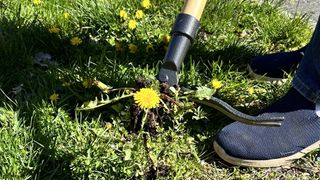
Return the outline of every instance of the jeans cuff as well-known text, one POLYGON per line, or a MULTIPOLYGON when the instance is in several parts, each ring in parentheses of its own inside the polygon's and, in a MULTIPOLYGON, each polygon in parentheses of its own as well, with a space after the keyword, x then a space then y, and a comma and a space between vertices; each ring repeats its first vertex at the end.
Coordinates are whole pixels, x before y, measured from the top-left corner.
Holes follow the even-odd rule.
POLYGON ((297 76, 293 79, 292 84, 293 88, 294 88, 302 95, 307 99, 312 102, 315 103, 320 103, 320 91, 315 90, 311 88, 302 81, 302 78, 298 78, 300 77, 296 75, 297 76))

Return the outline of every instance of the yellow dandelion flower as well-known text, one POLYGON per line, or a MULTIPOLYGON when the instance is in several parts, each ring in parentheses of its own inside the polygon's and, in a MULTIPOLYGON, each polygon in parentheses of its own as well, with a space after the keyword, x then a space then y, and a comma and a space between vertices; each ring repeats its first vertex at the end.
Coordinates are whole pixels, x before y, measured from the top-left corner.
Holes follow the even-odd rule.
POLYGON ((105 126, 107 129, 111 129, 112 127, 112 123, 108 122, 105 124, 105 126))
POLYGON ((134 100, 136 104, 138 104, 139 107, 143 109, 149 109, 159 107, 160 101, 160 94, 156 91, 150 88, 142 88, 142 89, 134 94, 134 100))
POLYGON ((144 14, 142 10, 137 10, 135 14, 135 16, 137 19, 141 19, 144 15, 144 14))
POLYGON ((82 42, 82 40, 78 37, 73 37, 70 41, 71 45, 76 46, 80 45, 82 42))
POLYGON ((87 79, 83 80, 82 84, 84 88, 89 88, 93 86, 94 80, 90 79, 87 79))
POLYGON ((32 0, 32 3, 35 5, 39 5, 43 2, 40 0, 32 0))
POLYGON ((216 79, 213 79, 211 82, 211 84, 214 89, 218 89, 222 87, 222 82, 216 79))
POLYGON ((130 43, 128 46, 129 50, 130 53, 135 54, 138 50, 138 46, 134 44, 130 43))
POLYGON ((145 9, 149 9, 151 6, 151 4, 150 0, 142 0, 141 4, 143 8, 144 7, 145 9))
POLYGON ((249 87, 251 88, 248 88, 248 92, 250 95, 254 94, 255 91, 253 87, 249 87))
POLYGON ((146 51, 148 54, 149 52, 154 50, 153 45, 149 44, 148 46, 147 44, 146 51))
POLYGON ((137 22, 134 20, 129 20, 128 27, 129 29, 134 30, 137 26, 137 22))
POLYGON ((166 34, 162 36, 162 39, 163 43, 168 44, 169 44, 170 40, 171 40, 171 36, 167 34, 166 34))
POLYGON ((49 28, 48 31, 51 33, 59 33, 60 31, 61 30, 57 27, 51 27, 53 28, 49 28))
POLYGON ((64 11, 63 16, 65 19, 69 19, 70 15, 68 12, 65 12, 64 11))
POLYGON ((56 102, 59 98, 59 94, 58 94, 54 92, 49 98, 51 101, 56 102))
POLYGON ((126 20, 128 16, 127 12, 124 10, 120 10, 119 14, 120 18, 123 18, 121 19, 126 20))

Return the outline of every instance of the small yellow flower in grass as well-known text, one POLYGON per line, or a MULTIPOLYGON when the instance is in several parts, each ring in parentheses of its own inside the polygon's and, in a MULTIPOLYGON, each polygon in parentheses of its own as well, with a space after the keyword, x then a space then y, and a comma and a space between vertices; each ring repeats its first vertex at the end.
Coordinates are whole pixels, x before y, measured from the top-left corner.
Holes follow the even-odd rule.
POLYGON ((51 33, 59 33, 60 31, 61 30, 57 27, 51 27, 53 28, 49 28, 48 31, 51 33))
POLYGON ((119 14, 120 18, 123 18, 121 19, 126 20, 128 16, 126 11, 124 10, 120 10, 119 14))
POLYGON ((49 98, 51 101, 56 102, 59 98, 59 94, 58 94, 54 92, 49 98))
POLYGON ((80 45, 82 42, 82 40, 78 37, 73 37, 70 41, 71 45, 76 46, 80 45))
POLYGON ((211 82, 211 84, 214 89, 218 89, 222 87, 222 82, 217 79, 213 79, 211 82))
POLYGON ((107 129, 111 129, 112 127, 112 123, 108 122, 105 124, 105 126, 107 129))
POLYGON ((254 94, 255 91, 253 87, 249 87, 251 88, 248 88, 248 92, 250 95, 254 94))
POLYGON ((35 5, 39 5, 43 2, 40 0, 32 0, 32 3, 35 5))
POLYGON ((143 109, 148 109, 155 108, 159 107, 160 101, 160 94, 156 91, 150 88, 142 88, 142 89, 134 94, 134 100, 136 104, 138 104, 139 107, 143 109))
POLYGON ((130 43, 128 46, 129 50, 130 53, 135 54, 138 50, 138 46, 137 46, 134 44, 130 43))
POLYGON ((63 16, 65 19, 69 19, 70 15, 68 12, 65 12, 64 11, 63 16))
POLYGON ((150 0, 142 0, 141 4, 143 8, 144 7, 145 9, 149 9, 151 6, 151 4, 150 0))
POLYGON ((136 29, 137 25, 137 22, 134 20, 129 20, 128 27, 128 28, 132 30, 136 29))
POLYGON ((171 36, 167 34, 166 34, 162 36, 162 39, 163 43, 168 44, 169 44, 170 40, 171 40, 171 36))
POLYGON ((135 16, 137 19, 141 19, 144 15, 144 14, 142 10, 137 10, 135 14, 135 16))

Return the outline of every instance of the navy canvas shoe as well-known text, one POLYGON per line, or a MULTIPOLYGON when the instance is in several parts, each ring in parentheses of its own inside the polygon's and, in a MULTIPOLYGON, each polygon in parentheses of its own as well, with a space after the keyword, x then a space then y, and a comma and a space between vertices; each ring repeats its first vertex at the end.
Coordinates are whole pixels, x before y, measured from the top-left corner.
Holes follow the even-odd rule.
POLYGON ((274 167, 287 165, 300 158, 311 151, 319 148, 320 142, 320 128, 319 107, 305 98, 297 91, 293 88, 291 88, 286 95, 277 101, 264 111, 264 113, 285 117, 285 119, 280 127, 268 127, 247 125, 237 122, 231 124, 223 128, 218 134, 214 143, 215 152, 224 160, 234 165, 253 167, 274 167))
POLYGON ((273 82, 277 81, 281 81, 286 78, 285 77, 287 73, 288 74, 294 70, 295 70, 297 66, 303 57, 306 47, 306 46, 298 50, 290 52, 284 52, 274 53, 256 57, 251 60, 248 65, 248 67, 249 75, 255 78, 256 79, 264 80, 273 82))

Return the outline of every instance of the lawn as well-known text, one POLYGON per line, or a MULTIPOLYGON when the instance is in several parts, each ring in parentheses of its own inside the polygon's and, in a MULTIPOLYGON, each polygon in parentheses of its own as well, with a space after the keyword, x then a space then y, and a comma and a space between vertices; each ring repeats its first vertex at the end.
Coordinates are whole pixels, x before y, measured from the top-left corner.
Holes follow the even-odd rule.
MULTIPOLYGON (((212 147, 215 134, 223 127, 233 121, 214 109, 194 103, 187 94, 158 83, 156 78, 170 39, 170 30, 183 4, 182 0, 150 0, 150 5, 144 0, 1 0, 0 5, 0 146, 0 179, 213 179, 316 179, 320 174, 320 163, 317 151, 309 154, 302 159, 287 167, 259 169, 251 168, 242 168, 229 165, 217 157, 212 147), (140 88, 146 88, 162 92, 160 106, 149 110, 141 109, 134 98, 140 88)), ((279 9, 283 1, 224 0, 209 0, 201 22, 201 28, 189 52, 179 75, 180 85, 195 90, 195 96, 204 91, 222 99, 244 113, 254 114, 284 94, 289 87, 292 74, 288 75, 289 81, 280 85, 251 79, 246 69, 248 61, 255 56, 272 52, 293 50, 305 45, 311 37, 312 28, 308 22, 308 16, 300 15, 290 17, 279 9)))

